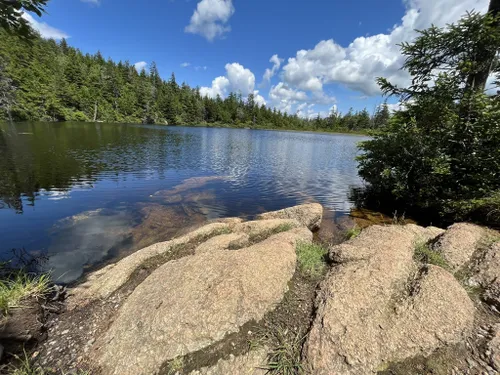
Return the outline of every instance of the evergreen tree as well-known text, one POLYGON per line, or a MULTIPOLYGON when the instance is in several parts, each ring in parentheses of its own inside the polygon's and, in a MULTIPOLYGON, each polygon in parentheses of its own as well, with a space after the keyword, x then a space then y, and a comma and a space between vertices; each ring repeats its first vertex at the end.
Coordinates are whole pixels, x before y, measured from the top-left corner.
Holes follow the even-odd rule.
POLYGON ((251 92, 246 99, 239 93, 231 93, 225 98, 201 97, 199 88, 194 89, 185 83, 178 85, 174 72, 167 81, 162 79, 156 64, 152 62, 148 71, 139 72, 127 61, 118 63, 104 58, 101 52, 94 54, 83 54, 63 40, 57 42, 36 37, 29 43, 25 43, 16 36, 0 30, 0 111, 0 117, 11 118, 18 121, 26 120, 59 121, 95 121, 183 125, 218 124, 227 126, 331 130, 356 130, 369 127, 365 111, 358 112, 350 111, 344 116, 336 112, 325 119, 319 116, 312 119, 299 118, 256 103, 255 95, 251 92))

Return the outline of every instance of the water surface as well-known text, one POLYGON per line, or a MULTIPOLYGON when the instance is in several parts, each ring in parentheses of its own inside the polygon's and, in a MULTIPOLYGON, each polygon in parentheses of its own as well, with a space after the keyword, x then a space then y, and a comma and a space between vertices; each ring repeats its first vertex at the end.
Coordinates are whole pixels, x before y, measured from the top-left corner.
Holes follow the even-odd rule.
POLYGON ((24 249, 27 253, 49 255, 50 259, 46 267, 52 269, 54 278, 61 282, 71 282, 96 265, 119 258, 141 247, 179 235, 189 227, 211 219, 233 216, 251 217, 261 212, 279 209, 301 203, 318 201, 338 219, 348 214, 352 205, 348 198, 350 188, 362 184, 356 169, 357 142, 367 139, 360 136, 236 129, 172 127, 111 124, 55 123, 0 124, 0 254, 5 258, 9 257, 12 249, 24 249))

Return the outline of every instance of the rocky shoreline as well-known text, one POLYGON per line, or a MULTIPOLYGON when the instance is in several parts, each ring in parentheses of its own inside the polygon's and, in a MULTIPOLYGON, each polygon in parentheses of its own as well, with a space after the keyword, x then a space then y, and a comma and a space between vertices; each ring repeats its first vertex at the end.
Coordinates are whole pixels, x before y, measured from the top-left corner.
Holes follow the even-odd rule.
POLYGON ((339 245, 328 245, 324 268, 313 276, 302 271, 303 255, 297 250, 301 246, 313 246, 313 232, 319 230, 323 209, 321 205, 313 203, 263 214, 253 221, 231 218, 209 223, 183 236, 149 246, 89 275, 84 282, 69 291, 65 311, 50 316, 46 322, 47 338, 39 343, 32 356, 38 365, 71 373, 79 369, 102 375, 199 374, 260 374, 299 373, 320 375, 335 374, 498 374, 500 369, 500 245, 498 233, 472 224, 455 224, 446 230, 414 225, 375 225, 364 230, 357 236, 339 245))

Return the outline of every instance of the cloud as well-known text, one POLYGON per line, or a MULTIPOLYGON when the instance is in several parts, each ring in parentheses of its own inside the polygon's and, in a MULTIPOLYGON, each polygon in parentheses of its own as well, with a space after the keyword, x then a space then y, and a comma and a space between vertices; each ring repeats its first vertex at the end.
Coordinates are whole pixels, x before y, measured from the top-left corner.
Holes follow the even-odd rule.
POLYGON ((267 103, 263 96, 259 95, 259 91, 257 90, 255 90, 254 93, 254 100, 257 105, 260 106, 264 105, 265 107, 267 104, 267 103))
POLYGON ((292 114, 298 111, 303 111, 307 106, 311 107, 318 104, 325 105, 330 105, 335 103, 336 99, 322 92, 313 92, 312 95, 308 95, 305 91, 294 89, 285 83, 281 82, 276 85, 271 87, 269 94, 269 98, 272 106, 276 107, 278 109, 286 112, 292 114))
POLYGON ((441 26, 457 21, 466 11, 474 9, 483 12, 487 10, 488 0, 405 0, 407 9, 399 24, 395 25, 388 33, 355 38, 347 47, 343 47, 333 40, 322 40, 312 49, 298 51, 295 57, 290 58, 283 68, 283 81, 292 87, 313 92, 322 92, 325 84, 341 84, 349 88, 371 96, 381 94, 375 81, 377 77, 382 76, 387 78, 392 82, 403 86, 409 84, 409 75, 401 69, 404 59, 397 44, 414 39, 417 35, 416 29, 424 29, 432 25, 441 26))
POLYGON ((207 66, 196 66, 194 69, 197 71, 202 70, 206 71, 208 68, 207 66))
POLYGON ((254 91, 255 83, 255 75, 248 69, 244 68, 241 64, 237 63, 232 63, 225 66, 227 74, 231 87, 232 91, 238 92, 245 96, 254 91))
POLYGON ((65 38, 69 38, 69 35, 62 31, 47 24, 48 23, 38 21, 31 16, 31 15, 27 13, 23 13, 22 16, 31 26, 35 30, 40 33, 41 36, 46 39, 52 39, 59 40, 65 38))
POLYGON ((192 64, 188 62, 183 62, 185 63, 180 64, 181 67, 186 68, 190 66, 192 64))
POLYGON ((210 87, 202 87, 200 88, 200 92, 201 96, 206 96, 211 98, 215 98, 218 96, 223 97, 226 95, 228 87, 230 86, 230 82, 229 81, 226 77, 222 76, 215 78, 212 82, 212 86, 210 87))
POLYGON ((147 67, 148 63, 144 61, 139 61, 141 62, 136 62, 134 65, 135 69, 139 72, 140 72, 147 67))
POLYGON ((100 0, 80 0, 83 2, 95 5, 100 5, 100 0))
POLYGON ((232 0, 201 0, 197 5, 197 7, 192 16, 189 25, 185 27, 185 32, 201 35, 209 41, 213 41, 217 38, 222 36, 231 30, 231 28, 227 23, 235 11, 232 0))
POLYGON ((276 53, 275 55, 273 55, 269 61, 273 63, 273 67, 270 69, 266 69, 265 73, 264 73, 262 85, 269 84, 272 77, 276 74, 280 67, 284 59, 280 59, 276 53))
POLYGON ((217 77, 213 81, 211 87, 201 87, 200 90, 201 95, 214 98, 219 94, 222 98, 230 92, 235 92, 240 93, 245 97, 254 92, 255 84, 255 75, 248 69, 238 63, 233 63, 225 65, 226 72, 226 76, 217 77))

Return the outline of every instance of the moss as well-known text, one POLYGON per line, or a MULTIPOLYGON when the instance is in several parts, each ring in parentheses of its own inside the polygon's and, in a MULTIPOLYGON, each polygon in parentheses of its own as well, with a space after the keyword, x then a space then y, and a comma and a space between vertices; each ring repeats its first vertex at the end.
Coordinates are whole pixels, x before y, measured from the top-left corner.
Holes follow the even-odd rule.
POLYGON ((326 264, 325 257, 328 252, 326 248, 318 244, 312 243, 303 242, 299 242, 296 247, 297 257, 300 272, 305 275, 311 277, 316 278, 321 276, 326 268, 326 264))
POLYGON ((254 233, 250 233, 249 238, 250 242, 256 243, 261 241, 275 234, 276 234, 288 231, 294 228, 295 227, 291 224, 289 223, 285 223, 280 225, 273 229, 263 233, 262 232, 254 233))
POLYGON ((426 242, 419 242, 415 245, 414 258, 415 260, 425 264, 432 264, 443 268, 450 271, 450 267, 446 261, 440 253, 431 249, 426 242))

